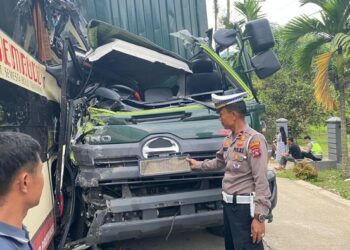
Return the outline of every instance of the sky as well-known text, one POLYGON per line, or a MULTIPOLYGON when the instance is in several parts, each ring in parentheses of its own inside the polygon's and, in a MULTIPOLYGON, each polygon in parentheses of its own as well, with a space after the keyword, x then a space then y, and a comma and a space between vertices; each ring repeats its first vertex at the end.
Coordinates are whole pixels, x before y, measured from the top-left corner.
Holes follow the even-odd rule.
MULTIPOLYGON (((285 24, 294 17, 299 16, 303 14, 310 16, 317 17, 318 15, 319 9, 316 5, 312 4, 308 4, 304 6, 300 7, 300 2, 297 0, 262 0, 261 3, 262 7, 262 11, 266 16, 270 23, 276 23, 280 25, 284 25, 285 24)), ((214 15, 213 0, 206 0, 207 8, 208 20, 208 24, 209 28, 214 27, 214 15)), ((226 0, 218 0, 219 6, 219 16, 225 15, 226 11, 226 0)), ((238 20, 240 19, 235 12, 233 7, 231 7, 231 17, 231 21, 238 20)), ((235 0, 231 0, 231 6, 232 6, 235 0)))

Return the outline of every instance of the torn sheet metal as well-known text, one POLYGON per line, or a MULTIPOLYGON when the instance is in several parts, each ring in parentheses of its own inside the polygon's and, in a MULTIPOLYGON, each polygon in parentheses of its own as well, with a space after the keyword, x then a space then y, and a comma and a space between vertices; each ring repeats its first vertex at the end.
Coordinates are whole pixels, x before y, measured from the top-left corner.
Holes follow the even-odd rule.
POLYGON ((184 62, 172 57, 163 54, 147 48, 123 41, 124 40, 115 39, 114 41, 107 44, 101 46, 92 51, 87 55, 87 59, 91 62, 97 61, 106 55, 114 51, 120 52, 122 53, 154 63, 158 62, 166 65, 172 68, 179 69, 187 72, 192 73, 188 65, 184 62))

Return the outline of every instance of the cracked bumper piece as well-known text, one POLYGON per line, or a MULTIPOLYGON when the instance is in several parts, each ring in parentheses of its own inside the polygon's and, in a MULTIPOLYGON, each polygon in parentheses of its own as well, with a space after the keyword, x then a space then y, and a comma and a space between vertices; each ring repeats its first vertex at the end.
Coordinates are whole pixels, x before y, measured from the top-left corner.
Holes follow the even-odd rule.
POLYGON ((173 223, 173 231, 183 231, 223 225, 222 208, 216 204, 221 204, 221 189, 212 189, 210 190, 204 190, 143 197, 135 197, 116 199, 107 201, 107 208, 96 212, 88 234, 89 239, 93 238, 95 243, 102 243, 156 235, 167 235, 173 223), (110 220, 126 213, 137 213, 138 216, 128 219, 116 221, 110 220))
POLYGON ((147 220, 132 221, 124 222, 111 223, 105 224, 99 227, 97 234, 98 234, 96 243, 103 243, 110 242, 118 240, 122 240, 135 238, 139 238, 152 235, 159 234, 159 232, 162 232, 165 238, 168 233, 174 220, 173 231, 183 231, 191 229, 191 230, 209 227, 214 226, 219 226, 223 224, 223 219, 222 210, 218 210, 214 211, 211 211, 188 215, 181 215, 174 217, 159 218, 147 220))

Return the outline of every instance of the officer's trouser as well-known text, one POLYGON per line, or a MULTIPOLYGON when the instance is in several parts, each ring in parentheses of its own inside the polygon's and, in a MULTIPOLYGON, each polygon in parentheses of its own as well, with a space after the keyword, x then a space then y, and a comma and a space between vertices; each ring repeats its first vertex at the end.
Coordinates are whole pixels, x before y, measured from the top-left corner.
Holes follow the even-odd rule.
POLYGON ((251 227, 252 219, 250 215, 250 204, 241 204, 229 203, 223 202, 223 208, 225 240, 225 250, 259 250, 264 249, 262 241, 257 244, 253 244, 251 234, 251 227))

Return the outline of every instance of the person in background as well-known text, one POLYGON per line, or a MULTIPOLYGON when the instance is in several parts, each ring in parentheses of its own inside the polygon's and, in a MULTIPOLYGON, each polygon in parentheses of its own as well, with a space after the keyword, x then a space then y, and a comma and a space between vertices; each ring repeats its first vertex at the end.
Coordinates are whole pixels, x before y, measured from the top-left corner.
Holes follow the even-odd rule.
POLYGON ((280 162, 282 155, 284 155, 287 151, 287 138, 286 133, 284 127, 280 127, 277 136, 277 140, 276 157, 276 161, 279 162, 280 162))
POLYGON ((302 154, 303 158, 308 158, 314 161, 321 161, 322 159, 322 155, 323 155, 321 146, 317 143, 313 141, 309 135, 306 135, 304 138, 306 146, 306 148, 302 148, 302 154))
POLYGON ((272 142, 271 153, 271 157, 274 159, 276 159, 277 141, 277 137, 278 133, 276 133, 274 137, 272 142))
POLYGON ((40 154, 41 148, 38 142, 28 135, 16 132, 0 132, 0 250, 16 249, 21 250, 33 250, 29 237, 28 232, 23 224, 23 220, 29 209, 39 204, 44 182, 42 170, 42 162, 40 158, 40 154))
POLYGON ((281 158, 278 167, 274 167, 278 170, 280 170, 285 169, 287 161, 295 162, 296 159, 303 159, 300 147, 295 143, 294 142, 294 138, 289 136, 287 142, 289 150, 288 153, 284 153, 281 158))
POLYGON ((261 120, 260 123, 260 131, 263 135, 264 134, 267 132, 267 126, 265 122, 266 121, 261 120))

